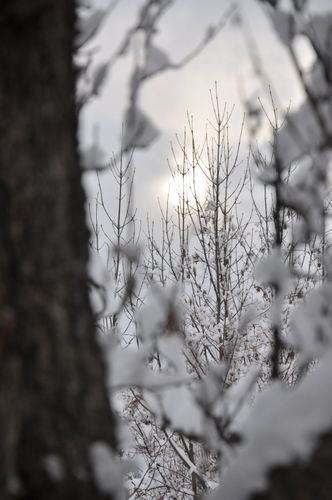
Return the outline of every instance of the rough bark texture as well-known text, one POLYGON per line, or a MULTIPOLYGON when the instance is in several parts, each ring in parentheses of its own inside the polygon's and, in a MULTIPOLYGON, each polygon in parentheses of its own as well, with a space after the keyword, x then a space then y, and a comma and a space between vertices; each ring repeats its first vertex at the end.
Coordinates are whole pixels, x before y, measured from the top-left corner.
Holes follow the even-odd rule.
POLYGON ((86 272, 88 234, 85 224, 84 200, 77 154, 73 63, 74 7, 72 0, 1 0, 0 9, 0 329, 0 498, 44 499, 88 499, 111 498, 97 490, 89 459, 89 445, 100 440, 114 447, 114 427, 104 383, 104 369, 95 339, 94 324, 87 295, 86 272), (50 477, 45 464, 50 455, 59 459, 65 473, 63 480, 56 481, 50 477))
POLYGON ((307 463, 295 463, 290 466, 279 468, 272 470, 269 476, 268 488, 266 492, 259 494, 253 495, 250 500, 332 500, 332 433, 325 435, 321 438, 315 451, 307 463))

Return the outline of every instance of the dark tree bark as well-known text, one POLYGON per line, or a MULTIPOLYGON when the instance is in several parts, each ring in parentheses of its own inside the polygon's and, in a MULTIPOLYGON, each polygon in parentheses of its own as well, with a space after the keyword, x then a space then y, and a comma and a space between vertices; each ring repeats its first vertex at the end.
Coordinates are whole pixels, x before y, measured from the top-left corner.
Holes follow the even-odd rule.
POLYGON ((307 462, 303 463, 294 463, 288 466, 276 468, 270 472, 267 490, 265 492, 251 496, 249 500, 331 500, 332 496, 332 434, 330 433, 321 437, 314 452, 307 462))
POLYGON ((0 9, 0 320, 0 499, 95 499, 112 497, 99 491, 93 476, 88 450, 93 442, 102 441, 115 449, 114 419, 110 410, 104 382, 105 372, 95 337, 94 322, 88 299, 86 273, 88 234, 85 224, 84 203, 77 152, 77 123, 75 109, 75 78, 72 60, 75 16, 74 5, 71 0, 1 0, 0 9), (62 479, 55 480, 46 465, 49 457, 56 458, 64 473, 62 479))

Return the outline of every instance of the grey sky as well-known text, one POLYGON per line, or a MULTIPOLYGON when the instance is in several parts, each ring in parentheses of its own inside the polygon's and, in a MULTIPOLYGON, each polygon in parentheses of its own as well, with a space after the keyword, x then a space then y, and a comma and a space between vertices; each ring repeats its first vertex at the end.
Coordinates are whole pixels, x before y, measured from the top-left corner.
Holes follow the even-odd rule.
MULTIPOLYGON (((149 149, 135 152, 134 164, 136 171, 135 200, 138 210, 138 217, 144 219, 147 212, 152 213, 152 217, 158 218, 157 197, 163 196, 169 175, 166 158, 170 156, 170 141, 174 141, 175 133, 182 133, 187 120, 187 112, 193 115, 198 135, 204 133, 206 120, 212 116, 209 91, 218 82, 221 100, 227 102, 229 107, 235 106, 230 128, 231 140, 237 140, 243 113, 239 91, 248 96, 257 90, 264 101, 264 92, 255 78, 241 28, 228 23, 219 35, 198 57, 182 70, 164 72, 146 84, 141 99, 141 106, 161 131, 161 135, 149 149)), ((81 119, 81 139, 83 144, 91 143, 93 126, 98 125, 101 146, 108 156, 119 150, 123 113, 127 104, 128 80, 133 62, 132 55, 119 61, 110 74, 100 96, 92 100, 84 109, 81 119)), ((215 23, 231 2, 227 0, 177 0, 164 18, 155 42, 169 54, 172 60, 177 61, 195 46, 208 26, 215 23)), ((253 33, 262 62, 270 81, 278 95, 282 106, 287 107, 290 101, 293 109, 300 104, 302 93, 287 55, 263 13, 259 2, 252 0, 238 0, 238 4, 253 33)), ((104 24, 98 36, 90 45, 97 48, 96 60, 102 60, 112 54, 118 45, 127 27, 133 23, 137 11, 142 2, 134 0, 122 0, 104 24)), ((88 174, 86 181, 92 195, 96 185, 93 174, 88 174)), ((311 2, 316 10, 328 5, 330 0, 316 0, 311 2)), ((102 178, 106 190, 112 190, 112 182, 107 173, 102 178)), ((304 57, 310 57, 303 45, 298 46, 304 57)))

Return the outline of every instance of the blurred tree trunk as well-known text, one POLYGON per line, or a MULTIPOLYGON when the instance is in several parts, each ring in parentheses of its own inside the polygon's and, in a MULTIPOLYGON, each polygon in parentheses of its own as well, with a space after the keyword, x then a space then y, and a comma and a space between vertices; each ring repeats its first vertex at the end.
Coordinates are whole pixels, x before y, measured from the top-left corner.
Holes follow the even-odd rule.
POLYGON ((332 496, 332 432, 321 436, 311 456, 307 462, 301 463, 294 463, 290 465, 273 469, 269 475, 266 492, 252 495, 249 500, 331 500, 332 496))
POLYGON ((88 499, 111 498, 111 495, 100 492, 93 477, 89 452, 91 444, 98 441, 115 448, 114 424, 104 383, 105 372, 95 337, 94 322, 89 303, 86 281, 86 267, 88 255, 88 232, 85 224, 84 201, 77 151, 77 123, 75 109, 75 78, 72 60, 75 16, 74 3, 69 0, 2 0, 0 8, 0 320, 0 499, 88 499))

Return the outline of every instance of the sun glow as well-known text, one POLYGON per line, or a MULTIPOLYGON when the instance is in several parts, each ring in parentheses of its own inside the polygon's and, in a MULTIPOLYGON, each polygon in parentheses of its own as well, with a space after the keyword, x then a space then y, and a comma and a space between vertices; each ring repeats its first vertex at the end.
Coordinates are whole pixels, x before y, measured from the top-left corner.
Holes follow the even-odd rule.
POLYGON ((170 205, 176 206, 180 204, 184 201, 185 203, 194 204, 196 198, 200 203, 204 198, 206 187, 205 178, 204 174, 198 166, 194 168, 191 168, 182 173, 180 169, 170 174, 170 176, 165 183, 164 190, 165 195, 168 196, 170 205))

